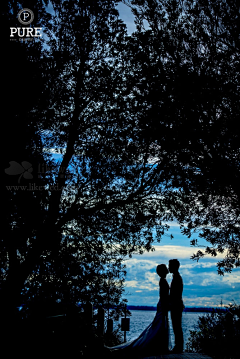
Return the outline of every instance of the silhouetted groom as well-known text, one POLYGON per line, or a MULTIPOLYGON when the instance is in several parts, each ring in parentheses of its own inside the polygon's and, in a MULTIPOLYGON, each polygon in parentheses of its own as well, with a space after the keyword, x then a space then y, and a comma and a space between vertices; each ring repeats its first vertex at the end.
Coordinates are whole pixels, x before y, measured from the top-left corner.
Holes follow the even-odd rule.
POLYGON ((183 283, 181 275, 178 271, 180 264, 177 259, 169 260, 169 272, 173 274, 173 277, 170 288, 170 307, 172 324, 175 338, 175 345, 171 352, 174 353, 183 353, 183 342, 182 319, 182 312, 184 307, 182 297, 183 287, 183 283))

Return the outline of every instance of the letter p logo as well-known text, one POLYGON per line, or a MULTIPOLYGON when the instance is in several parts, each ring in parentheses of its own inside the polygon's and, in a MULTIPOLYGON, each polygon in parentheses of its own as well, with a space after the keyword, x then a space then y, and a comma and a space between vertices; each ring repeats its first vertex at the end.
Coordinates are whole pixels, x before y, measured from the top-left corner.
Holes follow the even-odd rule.
POLYGON ((21 24, 26 25, 30 24, 33 21, 34 17, 34 13, 32 12, 33 11, 27 8, 23 8, 25 9, 20 10, 18 14, 18 20, 21 24))
POLYGON ((23 12, 23 16, 24 22, 25 22, 29 21, 27 20, 30 16, 29 12, 23 12))

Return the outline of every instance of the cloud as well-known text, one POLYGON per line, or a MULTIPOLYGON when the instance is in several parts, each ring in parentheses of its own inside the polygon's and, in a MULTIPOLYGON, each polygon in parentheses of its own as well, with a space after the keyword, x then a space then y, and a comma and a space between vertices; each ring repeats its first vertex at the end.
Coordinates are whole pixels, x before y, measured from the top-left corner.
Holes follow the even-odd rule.
MULTIPOLYGON (((159 282, 159 278, 156 272, 156 266, 161 263, 168 264, 168 260, 171 258, 179 258, 181 263, 180 270, 183 279, 185 288, 194 287, 198 286, 199 288, 212 286, 223 285, 228 288, 232 286, 233 282, 239 283, 240 277, 236 274, 231 282, 231 277, 224 279, 217 274, 216 268, 217 258, 205 258, 198 262, 194 262, 190 260, 191 248, 178 246, 170 246, 166 245, 164 246, 158 246, 155 252, 146 253, 142 256, 136 255, 132 258, 126 261, 127 275, 125 285, 128 287, 143 289, 151 291, 158 290, 159 282)), ((167 277, 168 282, 171 282, 172 275, 170 273, 167 277)))
POLYGON ((166 224, 167 224, 171 227, 178 227, 179 228, 180 227, 178 222, 177 222, 171 221, 173 222, 166 222, 166 224))
POLYGON ((225 274, 223 278, 222 279, 222 280, 224 283, 232 285, 232 283, 239 283, 240 285, 240 276, 239 272, 237 273, 229 273, 225 274))
POLYGON ((155 273, 154 273, 149 272, 145 273, 146 282, 150 284, 151 286, 158 287, 159 285, 159 278, 157 274, 155 273))
MULTIPOLYGON (((171 240, 168 237, 162 238, 161 243, 155 245, 155 252, 147 252, 142 255, 136 255, 125 261, 127 273, 126 280, 126 297, 131 305, 156 305, 159 298, 159 278, 156 272, 156 266, 161 263, 168 264, 169 259, 176 258, 180 260, 180 272, 182 276, 184 284, 183 299, 186 306, 218 306, 222 300, 224 306, 235 300, 236 303, 240 303, 240 269, 234 269, 231 273, 227 273, 223 276, 218 275, 216 265, 219 260, 225 256, 221 254, 216 257, 208 255, 198 261, 194 261, 189 258, 198 251, 198 247, 191 247, 186 238, 181 234, 179 226, 171 221, 170 225, 175 239, 171 240)), ((167 277, 168 284, 170 284, 172 277, 171 273, 167 277)))
POLYGON ((184 269, 189 268, 212 268, 216 266, 216 261, 212 262, 196 262, 184 264, 181 264, 181 271, 184 267, 184 269))
POLYGON ((133 288, 138 287, 138 281, 134 280, 129 280, 131 281, 126 281, 125 283, 125 287, 129 287, 133 288))
MULTIPOLYGON (((141 260, 143 259, 147 259, 152 261, 156 261, 156 263, 160 263, 160 260, 168 260, 172 258, 179 258, 177 259, 188 258, 188 260, 193 253, 193 249, 188 247, 177 246, 165 245, 159 246, 161 245, 156 245, 155 247, 154 245, 155 251, 151 252, 146 252, 142 255, 141 256, 141 260)), ((135 255, 135 258, 137 258, 137 255, 135 255)), ((138 255, 139 259, 140 255, 138 255)))
POLYGON ((226 293, 215 295, 216 294, 208 295, 204 295, 200 296, 196 295, 191 297, 184 297, 184 302, 185 306, 200 306, 213 307, 218 306, 219 308, 222 304, 223 307, 235 302, 239 303, 240 299, 240 292, 226 292, 226 293))
MULTIPOLYGON (((143 258, 141 259, 145 259, 156 260, 157 257, 157 263, 160 263, 160 260, 167 260, 175 258, 179 259, 190 259, 190 258, 198 249, 199 248, 188 247, 190 246, 170 245, 154 245, 155 251, 151 252, 146 252, 142 255, 136 255, 133 257, 137 258, 137 256, 143 258)), ((217 256, 217 260, 221 259, 219 258, 224 258, 224 254, 220 254, 217 256)), ((214 259, 215 258, 208 254, 203 258, 210 258, 214 259)))
MULTIPOLYGON (((216 258, 200 263, 193 262, 188 258, 183 260, 180 270, 184 284, 183 298, 186 306, 216 306, 220 304, 221 298, 226 306, 231 300, 240 301, 240 270, 234 270, 233 273, 228 273, 224 276, 219 276, 215 268, 216 262, 216 258)), ((139 255, 138 257, 127 260, 127 275, 125 285, 128 296, 129 304, 142 305, 156 305, 159 298, 159 278, 156 272, 156 266, 159 262, 155 256, 143 259, 139 255)), ((166 277, 170 285, 172 277, 171 273, 166 277)))
POLYGON ((215 283, 216 283, 216 278, 215 280, 216 276, 214 274, 213 277, 209 278, 204 278, 199 285, 204 286, 209 286, 215 283))

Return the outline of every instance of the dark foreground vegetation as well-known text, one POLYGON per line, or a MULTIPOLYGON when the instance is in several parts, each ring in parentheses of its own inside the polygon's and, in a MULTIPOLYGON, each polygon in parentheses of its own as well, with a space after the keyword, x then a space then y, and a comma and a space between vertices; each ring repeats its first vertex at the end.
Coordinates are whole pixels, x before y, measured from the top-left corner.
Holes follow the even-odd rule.
POLYGON ((108 350, 104 348, 104 340, 102 337, 80 325, 78 325, 72 321, 68 322, 61 323, 59 322, 57 326, 50 327, 48 323, 41 323, 37 322, 31 323, 26 323, 19 328, 19 332, 13 332, 4 343, 1 350, 1 355, 10 355, 18 357, 18 356, 22 355, 26 358, 33 358, 36 354, 47 359, 54 358, 94 358, 96 354, 106 359, 109 354, 108 350), (11 336, 16 333, 13 337, 11 336))
POLYGON ((123 336, 119 327, 111 332, 107 332, 106 326, 104 334, 99 332, 96 319, 96 314, 94 315, 92 325, 88 322, 83 311, 78 308, 70 305, 63 313, 62 307, 52 309, 52 316, 45 316, 41 310, 24 319, 20 318, 16 319, 10 323, 7 328, 2 328, 1 337, 1 349, 0 353, 2 358, 7 357, 17 357, 22 356, 28 359, 35 357, 54 358, 94 358, 96 355, 100 357, 109 358, 111 353, 105 346, 113 346, 123 342, 123 336))
POLYGON ((213 358, 222 359, 235 359, 239 358, 240 323, 240 306, 235 304, 227 306, 225 312, 223 312, 216 310, 202 317, 199 317, 197 329, 190 332, 190 336, 187 345, 187 351, 200 352, 207 354, 213 358))

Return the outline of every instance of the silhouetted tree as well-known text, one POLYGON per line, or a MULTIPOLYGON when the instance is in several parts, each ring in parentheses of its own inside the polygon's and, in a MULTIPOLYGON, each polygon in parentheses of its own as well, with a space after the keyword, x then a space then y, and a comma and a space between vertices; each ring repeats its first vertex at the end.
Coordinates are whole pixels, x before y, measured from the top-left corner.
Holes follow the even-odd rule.
MULTIPOLYGON (((106 283, 106 290, 112 290, 111 297, 118 301, 122 290, 122 269, 121 258, 132 253, 151 249, 155 233, 159 239, 168 227, 164 222, 170 218, 168 192, 157 180, 158 176, 151 153, 151 142, 143 143, 138 131, 138 119, 130 113, 134 79, 131 73, 132 64, 128 59, 127 36, 125 26, 119 18, 113 1, 52 1, 52 15, 45 10, 45 3, 35 2, 38 13, 37 21, 43 28, 44 37, 41 42, 11 43, 13 58, 20 52, 20 59, 30 78, 30 101, 23 101, 24 93, 20 94, 21 101, 11 108, 9 119, 9 128, 14 128, 16 121, 24 120, 14 132, 18 140, 6 155, 5 169, 13 170, 12 175, 5 173, 6 211, 4 215, 4 235, 1 243, 2 259, 2 286, 1 297, 3 312, 8 321, 13 307, 21 303, 21 293, 26 293, 30 285, 29 296, 43 292, 38 286, 47 282, 43 272, 49 270, 55 284, 60 283, 58 294, 65 289, 64 297, 79 300, 79 294, 89 298, 98 287, 98 300, 106 301, 102 284, 106 283), (107 264, 104 257, 93 255, 96 245, 102 246, 112 264, 107 264), (74 294, 74 288, 69 282, 79 281, 78 293, 74 294), (71 238, 72 251, 70 256, 66 238, 71 238), (113 275, 112 286, 108 280, 110 268, 113 275), (155 195, 156 185, 161 196, 161 201, 155 195), (50 156, 52 152, 58 154, 58 158, 50 156), (120 286, 116 286, 118 274, 120 286), (25 136, 19 140, 22 131, 25 136), (95 280, 99 271, 99 279, 95 280), (112 269, 114 264, 116 273, 112 269)), ((28 3, 11 1, 8 9, 9 23, 16 21, 16 11, 28 3)), ((13 75, 18 72, 17 63, 13 65, 13 75)), ((15 76, 11 75, 11 86, 15 83, 15 76)), ((92 299, 97 300, 97 295, 92 299)))
MULTIPOLYGON (((16 13, 22 6, 29 7, 37 14, 37 23, 43 27, 44 39, 29 43, 11 42, 6 64, 10 77, 6 92, 12 101, 11 92, 19 73, 19 67, 28 74, 29 82, 24 82, 13 106, 10 101, 7 127, 12 140, 7 147, 4 168, 20 166, 19 178, 5 174, 4 228, 1 243, 2 286, 1 297, 6 314, 20 301, 19 296, 34 276, 36 283, 45 282, 43 271, 50 270, 54 282, 60 280, 59 297, 62 287, 68 291, 68 297, 79 300, 79 293, 91 295, 95 284, 99 285, 105 281, 109 272, 106 265, 98 282, 94 282, 94 271, 98 272, 106 262, 100 253, 95 257, 86 253, 99 244, 106 251, 112 251, 117 270, 122 271, 121 258, 132 253, 152 249, 153 239, 159 240, 168 226, 164 223, 175 218, 183 227, 183 233, 190 236, 196 231, 212 244, 205 251, 214 255, 226 248, 229 254, 218 265, 220 274, 239 264, 239 144, 239 132, 235 125, 239 112, 238 100, 239 61, 239 15, 237 2, 205 2, 141 0, 129 1, 136 17, 137 31, 131 36, 127 36, 126 29, 116 10, 117 2, 109 0, 89 1, 53 1, 51 13, 46 10, 46 2, 36 1, 31 3, 11 1, 2 10, 7 19, 7 26, 17 26, 16 13), (71 284, 77 274, 84 279, 75 297, 71 284), (73 243, 71 255, 67 246, 66 237, 73 243), (62 277, 69 266, 67 278, 62 277), (84 293, 85 280, 89 285, 84 293), (84 278, 84 267, 88 269, 84 278), (83 265, 77 265, 79 258, 83 265)), ((199 251, 196 259, 204 254, 199 251)), ((198 244, 194 238, 191 244, 198 244)))
MULTIPOLYGON (((211 244, 204 251, 214 256, 226 250, 224 259, 218 262, 218 272, 222 274, 239 265, 239 224, 240 204, 239 181, 239 129, 235 126, 239 115, 239 5, 237 1, 178 1, 134 0, 123 2, 130 6, 136 18, 137 31, 132 36, 132 71, 136 80, 135 95, 135 104, 132 108, 142 130, 143 141, 151 142, 157 168, 161 176, 161 182, 166 183, 169 188, 175 187, 179 200, 174 206, 175 217, 182 226, 183 233, 193 238, 191 244, 199 245, 193 233, 199 232, 199 236, 205 239, 211 244)), ((205 253, 200 250, 192 257, 198 260, 205 253)))
MULTIPOLYGON (((30 247, 29 239, 34 237, 46 217, 46 204, 50 194, 46 191, 32 191, 17 189, 8 190, 6 186, 26 184, 29 189, 28 184, 25 178, 29 178, 26 174, 32 176, 30 171, 37 172, 36 163, 50 162, 50 156, 44 152, 39 126, 41 117, 35 110, 41 94, 44 90, 44 83, 42 79, 42 70, 39 64, 42 48, 42 43, 38 41, 28 42, 13 42, 7 38, 7 50, 3 59, 2 71, 7 73, 7 76, 3 76, 4 80, 2 97, 3 103, 7 110, 4 125, 8 141, 4 141, 4 157, 2 161, 2 170, 9 168, 9 161, 16 161, 15 171, 17 175, 10 176, 5 173, 3 179, 4 190, 3 203, 1 247, 1 292, 0 296, 1 306, 1 314, 7 317, 7 321, 11 323, 11 315, 18 304, 22 286, 19 275, 19 265, 23 263, 30 247), (28 169, 22 166, 23 161, 28 161, 28 169)), ((17 13, 23 7, 29 7, 34 11, 35 17, 34 26, 42 25, 49 20, 44 10, 44 3, 40 1, 32 1, 30 6, 26 1, 21 4, 16 1, 5 1, 1 9, 4 26, 8 37, 11 27, 21 26, 17 19, 17 13)), ((48 181, 34 176, 35 186, 45 186, 48 181)))
POLYGON ((114 307, 119 308, 114 315, 118 312, 120 313, 124 307, 124 301, 122 301, 122 296, 124 288, 125 270, 125 266, 122 262, 123 258, 119 254, 119 252, 113 249, 106 249, 103 242, 92 237, 90 241, 79 241, 79 238, 74 238, 71 236, 65 236, 61 243, 57 258, 52 256, 52 252, 46 251, 42 254, 40 261, 32 275, 28 278, 22 298, 24 305, 21 314, 24 317, 30 317, 34 315, 42 316, 53 315, 54 311, 63 314, 68 307, 78 304, 85 305, 89 300, 96 308, 100 305, 106 309, 114 307))

